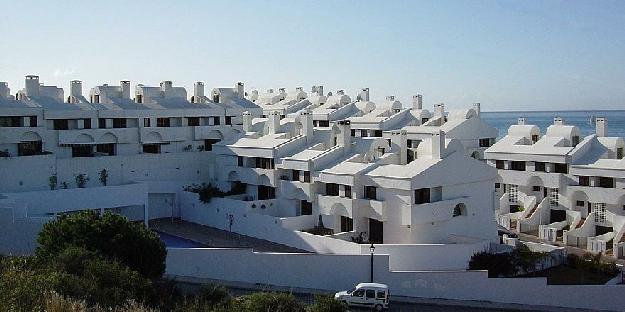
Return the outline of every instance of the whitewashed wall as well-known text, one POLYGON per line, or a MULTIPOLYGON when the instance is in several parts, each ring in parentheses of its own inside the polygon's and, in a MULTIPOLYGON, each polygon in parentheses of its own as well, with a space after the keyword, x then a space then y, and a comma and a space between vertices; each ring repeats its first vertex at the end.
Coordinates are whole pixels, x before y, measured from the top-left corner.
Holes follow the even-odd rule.
MULTIPOLYGON (((258 283, 286 287, 307 288, 331 292, 350 289, 357 283, 369 280, 370 260, 369 255, 338 255, 255 253, 248 249, 200 249, 168 249, 166 274, 173 277, 182 277, 202 279, 212 279, 253 284, 258 283)), ((622 296, 623 287, 619 285, 546 285, 546 278, 488 278, 485 271, 418 272, 412 271, 393 272, 389 270, 388 256, 379 255, 374 258, 374 281, 388 284, 392 295, 413 297, 487 301, 507 303, 625 311, 625 296, 622 296)))

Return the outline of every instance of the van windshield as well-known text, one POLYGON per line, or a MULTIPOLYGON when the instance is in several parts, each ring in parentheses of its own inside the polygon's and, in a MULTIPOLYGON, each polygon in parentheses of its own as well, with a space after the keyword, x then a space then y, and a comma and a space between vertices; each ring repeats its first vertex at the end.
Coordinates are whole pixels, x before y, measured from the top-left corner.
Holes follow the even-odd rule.
POLYGON ((356 289, 357 288, 353 288, 353 289, 347 291, 348 295, 349 294, 353 293, 356 289))

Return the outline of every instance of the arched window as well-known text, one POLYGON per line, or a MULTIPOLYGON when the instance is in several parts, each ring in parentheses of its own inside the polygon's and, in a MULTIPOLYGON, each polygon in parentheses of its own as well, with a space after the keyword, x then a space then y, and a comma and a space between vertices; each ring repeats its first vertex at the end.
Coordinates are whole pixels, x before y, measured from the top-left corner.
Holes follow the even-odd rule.
POLYGON ((462 216, 462 215, 466 215, 466 206, 464 203, 460 203, 456 205, 453 210, 453 217, 462 216))

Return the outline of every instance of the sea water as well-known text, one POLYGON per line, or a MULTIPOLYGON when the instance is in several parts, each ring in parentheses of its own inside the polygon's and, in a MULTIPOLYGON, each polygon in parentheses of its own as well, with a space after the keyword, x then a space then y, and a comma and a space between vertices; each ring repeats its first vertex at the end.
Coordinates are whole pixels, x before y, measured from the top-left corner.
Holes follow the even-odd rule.
POLYGON ((487 123, 499 130, 499 138, 506 136, 509 126, 517 124, 518 117, 526 117, 528 125, 536 125, 541 129, 541 133, 544 134, 548 126, 553 124, 554 117, 563 117, 565 124, 574 125, 580 128, 583 137, 590 134, 594 134, 596 130, 592 119, 599 117, 603 117, 607 118, 608 124, 608 136, 625 137, 625 110, 596 110, 594 111, 527 111, 505 112, 482 112, 481 117, 487 123))

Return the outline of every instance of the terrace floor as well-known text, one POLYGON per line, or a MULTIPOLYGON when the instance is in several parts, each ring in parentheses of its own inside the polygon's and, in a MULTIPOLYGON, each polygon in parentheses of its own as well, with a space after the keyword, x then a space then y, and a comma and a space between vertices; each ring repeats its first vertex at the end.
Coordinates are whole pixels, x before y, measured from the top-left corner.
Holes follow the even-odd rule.
POLYGON ((239 234, 215 228, 176 219, 165 218, 163 219, 150 220, 150 228, 156 231, 198 243, 207 247, 224 248, 249 248, 259 252, 301 253, 310 253, 306 251, 265 240, 239 234))

